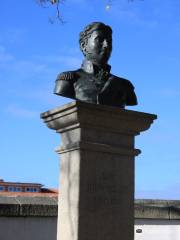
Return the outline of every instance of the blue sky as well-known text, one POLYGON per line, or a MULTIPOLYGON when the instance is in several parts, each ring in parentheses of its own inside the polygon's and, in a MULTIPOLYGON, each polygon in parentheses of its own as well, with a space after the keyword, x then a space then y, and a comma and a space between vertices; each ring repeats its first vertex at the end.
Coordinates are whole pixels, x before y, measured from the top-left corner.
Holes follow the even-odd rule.
POLYGON ((79 32, 89 23, 95 21, 101 21, 111 26, 113 30, 113 51, 110 61, 112 68, 112 73, 129 79, 134 84, 138 98, 139 105, 127 109, 157 114, 158 118, 149 130, 136 137, 136 147, 143 151, 136 159, 136 198, 153 198, 180 199, 180 178, 179 174, 180 164, 180 156, 179 152, 180 144, 180 112, 179 108, 180 100, 180 13, 180 0, 149 0, 140 1, 136 0, 132 3, 125 0, 114 0, 108 12, 104 8, 108 1, 102 0, 67 0, 60 8, 62 16, 66 23, 61 25, 58 21, 51 25, 47 19, 55 14, 54 9, 50 8, 42 8, 37 5, 34 0, 18 1, 5 0, 1 2, 0 13, 0 56, 1 122, 0 126, 1 136, 1 149, 0 153, 1 165, 0 177, 8 181, 26 181, 39 182, 51 187, 57 187, 58 183, 59 162, 58 157, 54 150, 59 144, 60 138, 56 133, 46 127, 40 119, 40 113, 72 100, 66 99, 53 95, 54 82, 59 72, 79 68, 83 58, 78 45, 79 32))

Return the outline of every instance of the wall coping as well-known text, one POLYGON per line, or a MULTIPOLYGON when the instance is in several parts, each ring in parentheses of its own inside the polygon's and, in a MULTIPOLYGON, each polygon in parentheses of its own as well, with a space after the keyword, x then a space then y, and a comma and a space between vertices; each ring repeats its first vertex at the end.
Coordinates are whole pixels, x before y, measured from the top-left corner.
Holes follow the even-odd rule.
POLYGON ((1 196, 0 194, 0 217, 4 216, 5 217, 28 217, 26 216, 33 217, 33 216, 40 217, 57 217, 58 205, 58 199, 57 197, 43 196, 31 196, 33 197, 27 196, 1 196))
POLYGON ((176 220, 180 219, 180 200, 163 200, 143 199, 138 199, 136 200, 135 201, 135 218, 138 219, 155 219, 172 220, 176 220))
MULTIPOLYGON (((39 196, 32 197, 28 196, 0 196, 0 217, 40 217, 57 217, 58 211, 58 197, 43 196, 39 197, 39 196)), ((142 199, 135 199, 135 219, 152 219, 173 220, 180 220, 180 200, 164 200, 142 199)))

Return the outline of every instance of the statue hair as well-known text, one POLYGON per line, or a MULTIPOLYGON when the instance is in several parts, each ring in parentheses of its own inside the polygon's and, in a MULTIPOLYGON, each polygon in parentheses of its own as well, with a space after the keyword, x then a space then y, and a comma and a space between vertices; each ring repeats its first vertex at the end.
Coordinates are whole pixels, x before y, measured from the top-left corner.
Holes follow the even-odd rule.
POLYGON ((99 22, 94 22, 86 26, 82 32, 80 32, 79 42, 81 51, 82 51, 85 56, 85 53, 86 55, 85 50, 83 46, 86 46, 88 38, 90 37, 93 31, 97 30, 101 30, 105 31, 108 35, 112 36, 112 30, 110 26, 103 24, 105 23, 99 22))

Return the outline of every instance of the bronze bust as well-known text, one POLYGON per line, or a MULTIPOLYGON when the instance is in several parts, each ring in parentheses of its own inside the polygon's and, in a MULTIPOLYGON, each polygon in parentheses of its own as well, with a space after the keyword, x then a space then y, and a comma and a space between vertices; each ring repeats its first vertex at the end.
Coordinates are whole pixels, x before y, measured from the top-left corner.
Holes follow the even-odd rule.
POLYGON ((111 27, 100 22, 94 22, 85 27, 84 31, 80 32, 80 40, 79 38, 80 47, 85 57, 85 59, 80 69, 73 71, 69 71, 60 73, 57 78, 54 93, 58 95, 82 101, 96 104, 100 104, 113 106, 117 106, 123 108, 127 105, 137 105, 137 99, 134 90, 134 88, 130 81, 113 75, 110 72, 111 66, 107 64, 111 54, 112 48, 112 31, 111 27))

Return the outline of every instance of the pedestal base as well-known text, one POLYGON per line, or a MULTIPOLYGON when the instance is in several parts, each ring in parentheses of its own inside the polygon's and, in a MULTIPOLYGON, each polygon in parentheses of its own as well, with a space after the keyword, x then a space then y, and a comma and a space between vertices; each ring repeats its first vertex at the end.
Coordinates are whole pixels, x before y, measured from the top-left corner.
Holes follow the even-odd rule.
POLYGON ((57 151, 61 156, 61 167, 59 197, 58 228, 57 240, 110 240, 114 239, 133 240, 134 228, 134 157, 140 153, 140 150, 134 149, 134 136, 149 128, 156 116, 149 114, 119 109, 119 108, 96 105, 79 102, 74 102, 45 113, 41 115, 48 127, 54 129, 61 134, 62 142, 61 146, 57 151))

